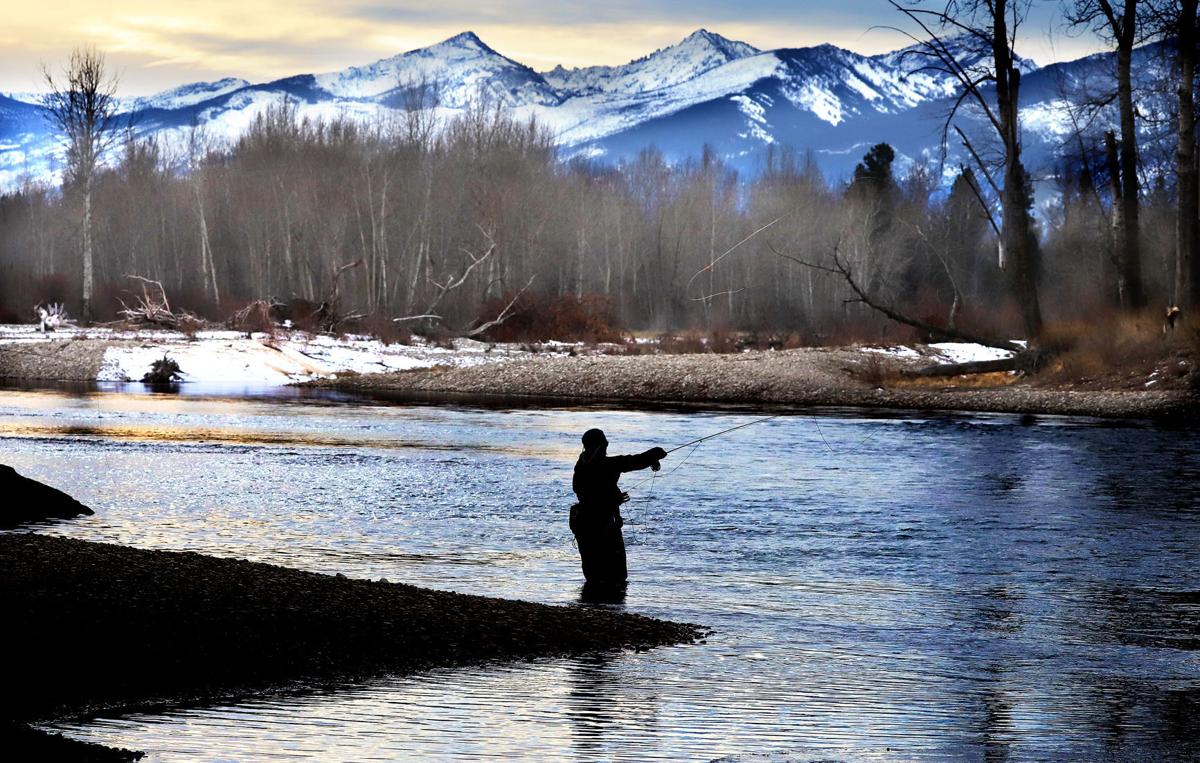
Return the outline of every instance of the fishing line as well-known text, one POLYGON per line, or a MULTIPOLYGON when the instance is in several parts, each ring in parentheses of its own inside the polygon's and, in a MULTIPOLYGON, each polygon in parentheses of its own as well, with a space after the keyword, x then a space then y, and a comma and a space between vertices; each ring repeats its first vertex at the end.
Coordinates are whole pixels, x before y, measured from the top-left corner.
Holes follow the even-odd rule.
MULTIPOLYGON (((676 465, 666 474, 661 477, 665 479, 670 476, 688 461, 702 443, 710 439, 756 424, 787 415, 782 413, 763 417, 701 437, 672 448, 665 452, 669 454, 687 447, 692 446, 692 450, 676 465)), ((658 473, 655 473, 633 485, 630 489, 635 489, 659 477, 658 473)), ((653 483, 647 497, 653 497, 653 483)))
MULTIPOLYGON (((664 479, 671 476, 689 460, 701 444, 708 440, 724 435, 737 430, 792 414, 782 413, 763 417, 698 438, 667 450, 667 455, 692 445, 692 450, 676 465, 660 478, 664 479)), ((814 417, 812 420, 825 447, 831 454, 842 455, 855 452, 876 436, 877 432, 873 432, 865 437, 849 450, 841 451, 833 448, 826 437, 818 419, 814 417)), ((630 490, 637 489, 648 482, 652 483, 647 498, 653 497, 655 481, 661 476, 655 473, 633 485, 630 490)))
POLYGON ((677 464, 665 474, 652 473, 650 477, 645 478, 632 486, 631 490, 636 489, 647 482, 651 482, 651 488, 647 497, 652 497, 654 492, 654 483, 660 476, 664 479, 670 476, 687 462, 699 447, 701 443, 696 443, 686 456, 677 464))
POLYGON ((696 439, 670 449, 666 451, 669 454, 676 451, 694 444, 697 445, 705 441, 728 433, 734 431, 773 419, 789 415, 785 413, 781 413, 760 418, 696 439))
POLYGON ((819 434, 821 439, 825 445, 826 448, 832 453, 836 454, 836 452, 830 445, 824 434, 819 422, 815 417, 813 421, 819 434))
POLYGON ((861 439, 850 448, 842 451, 838 451, 831 447, 823 432, 823 430, 818 420, 814 417, 813 422, 817 429, 827 449, 833 454, 837 455, 856 454, 866 444, 882 431, 877 429, 861 439))

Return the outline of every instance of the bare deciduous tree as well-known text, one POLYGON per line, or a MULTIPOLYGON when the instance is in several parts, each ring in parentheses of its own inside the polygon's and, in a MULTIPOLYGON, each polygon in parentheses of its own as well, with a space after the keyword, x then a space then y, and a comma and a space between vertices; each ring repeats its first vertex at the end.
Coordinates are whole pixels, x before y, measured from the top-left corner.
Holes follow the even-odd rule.
POLYGON ((1138 0, 1125 0, 1115 5, 1109 0, 1073 0, 1072 6, 1067 9, 1067 21, 1075 26, 1089 29, 1110 40, 1116 47, 1116 81, 1120 136, 1119 144, 1112 137, 1105 150, 1118 160, 1109 162, 1111 179, 1114 256, 1117 272, 1118 297, 1122 307, 1131 310, 1143 307, 1146 301, 1141 270, 1140 237, 1140 196, 1138 178, 1139 162, 1132 76, 1133 51, 1137 43, 1145 40, 1138 14, 1138 0))
POLYGON ((82 317, 84 321, 91 321, 94 284, 92 202, 94 182, 98 166, 119 135, 117 125, 116 78, 107 72, 104 55, 93 47, 83 47, 75 49, 60 79, 47 67, 43 67, 43 79, 49 91, 44 102, 47 112, 66 147, 66 175, 63 182, 78 187, 83 197, 82 246, 83 288, 82 317))
POLYGON ((1177 199, 1175 275, 1172 292, 1174 305, 1194 307, 1200 306, 1200 171, 1197 165, 1195 89, 1197 60, 1200 55, 1200 20, 1198 16, 1198 0, 1164 0, 1154 8, 1155 21, 1160 34, 1170 41, 1175 52, 1178 124, 1176 150, 1176 191, 1177 199))
POLYGON ((1016 37, 1029 9, 1029 0, 951 0, 934 7, 904 4, 895 0, 888 1, 918 26, 920 34, 912 37, 919 44, 914 53, 924 59, 927 67, 950 75, 959 85, 959 96, 947 117, 947 126, 954 119, 961 105, 969 102, 977 108, 994 131, 1002 158, 1002 185, 1000 189, 1002 244, 1014 296, 1021 311, 1025 332, 1033 340, 1041 334, 1043 321, 1037 283, 1038 243, 1032 227, 1030 179, 1022 160, 1019 109, 1021 73, 1014 51, 1016 37), (991 67, 973 66, 964 62, 962 53, 976 50, 990 57, 991 67))

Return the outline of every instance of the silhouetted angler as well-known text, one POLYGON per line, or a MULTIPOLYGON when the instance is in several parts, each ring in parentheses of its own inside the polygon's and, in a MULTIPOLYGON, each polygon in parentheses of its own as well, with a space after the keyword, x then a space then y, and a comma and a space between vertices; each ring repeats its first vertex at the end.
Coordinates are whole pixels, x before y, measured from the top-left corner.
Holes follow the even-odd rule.
POLYGON ((600 429, 589 429, 582 438, 584 448, 574 468, 573 487, 579 501, 570 510, 570 526, 577 540, 584 575, 589 586, 622 587, 627 579, 626 555, 622 531, 623 521, 619 507, 629 496, 618 488, 620 474, 650 467, 657 471, 660 460, 666 457, 666 451, 656 447, 637 455, 607 456, 608 441, 600 429))

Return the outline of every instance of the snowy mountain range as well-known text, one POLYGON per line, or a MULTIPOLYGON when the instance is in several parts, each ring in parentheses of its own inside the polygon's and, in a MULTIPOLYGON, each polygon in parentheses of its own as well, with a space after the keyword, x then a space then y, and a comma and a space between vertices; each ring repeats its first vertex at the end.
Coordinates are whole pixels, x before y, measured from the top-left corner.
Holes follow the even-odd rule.
MULTIPOLYGON (((942 122, 957 91, 949 76, 924 68, 925 61, 911 49, 868 57, 833 45, 765 51, 702 29, 675 44, 624 65, 536 71, 493 50, 472 32, 363 66, 320 74, 303 74, 259 84, 233 78, 189 84, 150 96, 121 101, 140 134, 180 141, 192 125, 201 125, 211 141, 232 143, 267 106, 289 99, 302 117, 376 119, 410 106, 417 86, 436 93, 437 112, 448 117, 478 102, 501 105, 519 118, 535 117, 553 131, 564 154, 617 162, 654 145, 671 161, 695 155, 708 144, 742 172, 755 173, 770 146, 811 151, 830 177, 846 177, 869 145, 886 140, 896 148, 901 164, 938 154, 942 122)), ((1078 83, 1110 69, 1110 59, 1103 55, 1043 68, 1023 59, 1023 118, 1031 164, 1051 161, 1070 125, 1062 96, 1064 83, 1078 83)), ((23 175, 53 176, 59 150, 34 95, 0 96, 0 188, 9 187, 23 175)), ((986 65, 987 57, 960 40, 954 54, 968 66, 986 65)), ((981 123, 966 110, 960 120, 967 131, 981 123)))

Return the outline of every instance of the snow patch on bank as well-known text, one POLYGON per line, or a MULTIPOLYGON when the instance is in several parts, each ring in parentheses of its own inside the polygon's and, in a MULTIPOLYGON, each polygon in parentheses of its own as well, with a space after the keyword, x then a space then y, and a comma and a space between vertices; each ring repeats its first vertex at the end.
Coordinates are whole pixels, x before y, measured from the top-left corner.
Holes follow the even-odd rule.
POLYGON ((939 362, 950 363, 962 363, 1004 359, 1013 357, 1013 352, 983 345, 972 343, 963 343, 948 342, 929 345, 930 349, 936 351, 944 360, 936 358, 939 362))
POLYGON ((901 359, 912 360, 924 359, 932 363, 946 364, 1005 359, 1013 357, 1013 352, 1001 349, 973 343, 953 342, 946 342, 914 347, 900 345, 885 347, 860 347, 861 352, 880 354, 901 359))
POLYGON ((916 359, 921 357, 922 354, 910 347, 896 345, 898 346, 880 347, 864 347, 860 348, 861 352, 876 354, 880 354, 892 357, 904 359, 916 359))
POLYGON ((281 385, 351 373, 377 373, 428 368, 436 366, 468 366, 530 356, 514 345, 494 345, 467 339, 456 340, 452 348, 433 346, 415 338, 411 345, 387 344, 365 336, 336 337, 295 332, 285 335, 251 334, 234 331, 202 331, 190 336, 168 330, 126 331, 107 329, 69 329, 42 335, 34 326, 0 326, 0 345, 85 339, 114 342, 106 349, 96 381, 111 382, 139 382, 155 360, 168 356, 179 363, 185 382, 219 383, 247 383, 266 386, 281 385))

